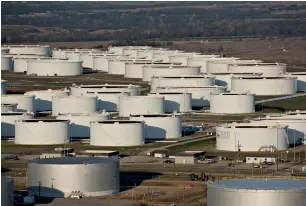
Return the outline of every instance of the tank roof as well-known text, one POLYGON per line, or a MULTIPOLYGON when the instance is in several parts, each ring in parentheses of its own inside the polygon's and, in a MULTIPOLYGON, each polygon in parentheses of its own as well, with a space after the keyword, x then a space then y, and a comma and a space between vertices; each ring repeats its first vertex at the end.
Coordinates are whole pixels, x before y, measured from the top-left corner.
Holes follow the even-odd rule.
POLYGON ((87 88, 128 88, 137 87, 141 88, 140 87, 139 85, 131 85, 133 84, 126 85, 120 84, 122 85, 116 84, 108 84, 92 85, 81 85, 83 84, 79 85, 73 84, 72 87, 87 88))
POLYGON ((172 86, 166 87, 157 87, 159 88, 164 89, 175 88, 179 88, 177 89, 182 88, 187 88, 185 89, 192 88, 200 88, 198 89, 203 88, 201 89, 206 88, 222 88, 226 89, 228 87, 222 86, 212 85, 214 86, 193 86, 187 87, 189 86, 177 87, 170 87, 172 86))
POLYGON ((216 93, 212 92, 211 95, 220 95, 235 96, 242 96, 240 95, 249 96, 255 96, 255 94, 253 93, 236 93, 232 92, 226 93, 216 93))
POLYGON ((44 164, 61 165, 65 165, 82 164, 92 164, 107 163, 111 163, 115 161, 114 159, 104 158, 86 157, 61 157, 57 158, 46 158, 31 160, 28 162, 31 164, 44 164))
POLYGON ((212 75, 261 75, 264 73, 250 72, 244 72, 238 73, 234 72, 230 72, 228 73, 209 73, 212 75))
POLYGON ((298 77, 289 75, 287 76, 234 76, 231 78, 236 79, 298 79, 296 78, 298 77))
POLYGON ((172 76, 154 76, 151 78, 162 79, 160 78, 175 79, 179 79, 190 78, 188 79, 197 78, 215 78, 214 76, 206 75, 174 75, 172 76))
POLYGON ((239 123, 235 122, 228 124, 224 124, 218 125, 219 127, 230 128, 287 128, 288 126, 289 125, 285 125, 274 122, 256 121, 250 121, 252 122, 247 122, 239 123))
POLYGON ((234 62, 229 65, 236 66, 286 66, 286 64, 282 63, 264 63, 260 62, 254 63, 239 63, 238 61, 238 64, 235 64, 235 62, 234 62))
POLYGON ((258 190, 289 190, 302 189, 306 189, 306 180, 281 179, 239 179, 235 180, 223 180, 212 183, 215 187, 233 189, 239 189, 258 190))
POLYGON ((143 123, 142 121, 126 120, 105 120, 103 121, 95 121, 92 123, 105 124, 130 124, 139 123, 143 123))
POLYGON ((159 69, 174 69, 189 68, 199 68, 202 66, 192 66, 176 65, 165 66, 159 65, 145 65, 144 68, 148 68, 159 69))

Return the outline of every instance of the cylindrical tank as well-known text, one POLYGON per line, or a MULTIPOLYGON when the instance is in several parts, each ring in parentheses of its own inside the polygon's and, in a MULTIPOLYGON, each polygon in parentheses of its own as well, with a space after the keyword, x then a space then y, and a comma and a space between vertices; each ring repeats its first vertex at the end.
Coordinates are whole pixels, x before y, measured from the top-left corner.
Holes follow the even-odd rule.
POLYGON ((150 84, 151 92, 156 92, 156 88, 159 87, 194 87, 211 86, 215 85, 215 78, 214 76, 202 75, 203 76, 197 75, 188 75, 176 76, 176 74, 175 74, 171 76, 153 76, 151 79, 150 84))
POLYGON ((237 123, 235 122, 231 124, 225 124, 216 126, 216 147, 218 150, 233 151, 237 151, 237 146, 238 144, 241 151, 265 151, 268 149, 273 148, 277 150, 284 150, 288 149, 288 140, 287 131, 288 125, 280 125, 276 123, 257 122, 253 122, 237 123))
POLYGON ((216 181, 212 183, 208 183, 207 188, 207 196, 208 206, 273 206, 285 206, 289 205, 296 206, 305 206, 306 200, 305 201, 306 193, 306 180, 282 179, 236 179, 232 180, 224 180, 216 181))
POLYGON ((41 76, 72 76, 81 75, 83 72, 82 61, 67 60, 51 59, 45 59, 47 60, 42 59, 36 60, 28 60, 27 63, 27 75, 36 74, 34 75, 41 76))
POLYGON ((16 104, 17 102, 17 111, 24 112, 36 112, 35 105, 35 96, 33 95, 23 95, 19 94, 17 95, 1 95, 1 101, 7 103, 16 104))
POLYGON ((255 112, 255 96, 254 94, 246 93, 218 93, 220 94, 211 93, 210 100, 210 113, 233 114, 250 113, 255 112))
POLYGON ((7 176, 1 176, 1 205, 4 206, 14 206, 14 183, 13 179, 7 176))
POLYGON ((124 92, 87 92, 87 93, 83 95, 88 96, 97 96, 97 106, 99 111, 102 110, 104 110, 108 112, 116 112, 119 110, 119 106, 120 97, 125 96, 130 96, 130 93, 124 92))
POLYGON ((190 66, 201 66, 200 73, 205 74, 207 73, 207 61, 211 59, 220 57, 220 55, 202 55, 199 57, 189 57, 187 60, 187 65, 190 66))
POLYGON ((80 113, 93 113, 97 111, 97 97, 95 96, 53 96, 52 99, 52 116, 56 116, 59 114, 80 113))
POLYGON ((58 115, 56 119, 67 120, 71 121, 70 122, 70 136, 73 138, 86 137, 90 137, 90 122, 95 121, 102 121, 111 119, 109 113, 103 112, 101 113, 87 113, 89 114, 83 113, 78 114, 76 113, 72 114, 68 114, 58 115))
POLYGON ((13 112, 9 112, 3 113, 2 111, 1 116, 1 136, 4 137, 14 137, 15 135, 15 121, 20 120, 33 119, 34 117, 34 113, 13 112))
POLYGON ((291 75, 297 77, 297 91, 300 92, 304 91, 305 93, 306 89, 306 72, 291 72, 293 73, 288 73, 288 75, 291 75))
POLYGON ((144 124, 142 121, 120 120, 109 120, 107 121, 101 121, 91 122, 90 127, 90 145, 99 146, 135 146, 144 144, 144 124))
POLYGON ((227 88, 228 87, 216 86, 205 86, 203 87, 160 87, 156 88, 157 92, 159 93, 174 92, 187 93, 191 93, 192 95, 192 107, 208 107, 210 104, 210 93, 225 93, 227 88))
POLYGON ((70 88, 71 95, 75 96, 79 96, 87 93, 88 92, 125 92, 130 93, 131 96, 140 95, 140 91, 141 87, 137 85, 131 85, 133 84, 125 85, 111 85, 107 84, 97 85, 79 85, 73 84, 70 88))
POLYGON ((69 121, 65 120, 43 119, 31 119, 29 120, 17 120, 15 123, 15 143, 25 145, 52 145, 68 143, 70 138, 69 121))
POLYGON ((13 68, 13 56, 11 55, 1 55, 1 70, 4 71, 11 71, 13 68))
POLYGON ((181 116, 170 115, 150 114, 148 115, 132 115, 130 116, 130 120, 135 121, 143 121, 145 124, 144 131, 145 139, 155 139, 153 140, 161 139, 165 139, 178 138, 182 136, 182 121, 181 116))
POLYGON ((108 62, 108 74, 125 75, 126 65, 126 64, 130 62, 131 63, 135 63, 139 62, 146 63, 152 63, 152 60, 140 59, 123 59, 120 58, 116 59, 110 59, 108 62))
POLYGON ((52 52, 52 57, 55 58, 67 58, 67 54, 66 56, 67 52, 67 50, 53 49, 52 52))
POLYGON ((5 80, 1 80, 1 95, 4 94, 6 94, 6 87, 7 81, 5 80))
POLYGON ((94 56, 93 59, 93 70, 96 70, 104 72, 108 72, 108 61, 111 59, 135 59, 132 57, 128 57, 128 55, 122 55, 110 54, 106 54, 104 55, 94 56))
POLYGON ((27 72, 27 68, 28 64, 27 61, 31 60, 48 59, 53 59, 50 57, 44 57, 33 55, 18 55, 13 58, 14 66, 14 72, 20 72, 25 73, 27 72))
POLYGON ((142 79, 143 75, 143 66, 153 65, 162 66, 170 66, 173 64, 171 63, 164 63, 160 61, 162 60, 157 61, 156 59, 156 61, 146 62, 127 62, 125 66, 125 72, 124 77, 129 78, 137 78, 142 79))
POLYGON ((170 92, 167 92, 163 93, 150 93, 147 95, 155 95, 164 96, 165 100, 164 99, 165 107, 165 113, 166 113, 181 112, 179 113, 190 112, 192 109, 192 103, 191 105, 192 99, 192 94, 190 93, 170 92))
POLYGON ((238 73, 239 72, 247 72, 262 73, 264 77, 265 76, 278 76, 284 74, 286 71, 286 64, 274 63, 246 63, 244 64, 240 63, 238 64, 229 64, 228 67, 228 72, 238 73))
POLYGON ((119 192, 120 186, 120 174, 119 161, 110 158, 88 157, 62 157, 60 158, 47 158, 29 161, 28 166, 28 177, 27 181, 28 187, 27 189, 35 195, 45 197, 56 197, 58 198, 69 197, 74 194, 80 194, 86 197, 95 196, 101 196, 115 194, 119 192))
POLYGON ((17 54, 32 55, 30 54, 40 55, 48 57, 52 56, 51 55, 51 50, 49 45, 7 45, 6 47, 9 49, 9 53, 12 54, 17 54))
POLYGON ((124 96, 120 97, 119 104, 119 116, 123 117, 127 117, 131 115, 132 113, 133 115, 140 114, 163 114, 165 109, 164 97, 162 96, 154 95, 156 96, 124 96))
POLYGON ((176 76, 187 75, 198 75, 200 72, 200 66, 183 66, 179 65, 171 66, 160 66, 154 65, 156 66, 149 65, 151 66, 143 66, 143 74, 142 81, 144 81, 149 82, 153 76, 173 76, 173 74, 178 75, 176 76))
POLYGON ((263 74, 261 73, 213 73, 215 74, 210 74, 214 76, 215 76, 215 84, 219 86, 226 86, 228 91, 231 91, 231 78, 237 76, 260 76, 263 74))
POLYGON ((70 92, 70 91, 66 89, 62 90, 54 90, 48 89, 48 90, 30 91, 29 91, 24 94, 29 95, 35 95, 35 99, 36 111, 51 111, 52 109, 52 97, 57 96, 69 96, 70 92))
POLYGON ((1 105, 1 113, 9 112, 9 111, 13 112, 17 112, 17 105, 19 104, 15 103, 6 103, 2 102, 1 105))
MULTIPOLYGON (((254 64, 263 62, 260 60, 243 60, 236 58, 232 57, 226 58, 227 57, 223 57, 219 58, 214 58, 207 61, 207 73, 229 73, 229 65, 232 64, 238 65, 241 64, 254 64)), ((253 71, 244 71, 247 72, 255 72, 253 71)))
POLYGON ((296 93, 297 91, 297 77, 288 76, 270 77, 262 76, 258 77, 254 76, 255 77, 244 77, 236 76, 232 78, 231 92, 235 92, 240 93, 249 92, 253 93, 258 96, 282 95, 291 95, 296 93))

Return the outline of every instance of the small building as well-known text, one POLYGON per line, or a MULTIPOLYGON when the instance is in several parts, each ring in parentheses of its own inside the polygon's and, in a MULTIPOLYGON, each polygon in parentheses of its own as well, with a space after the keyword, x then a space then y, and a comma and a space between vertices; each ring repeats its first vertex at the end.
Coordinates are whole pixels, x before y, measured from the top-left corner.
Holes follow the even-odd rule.
POLYGON ((175 163, 178 164, 196 164, 198 159, 203 159, 205 155, 205 152, 201 151, 185 151, 183 152, 177 153, 175 156, 175 163))
POLYGON ((271 162, 276 163, 276 158, 274 157, 264 157, 258 156, 256 157, 246 157, 246 163, 253 164, 259 164, 265 162, 271 162))
POLYGON ((119 158, 119 151, 114 151, 98 150, 82 150, 84 151, 80 151, 76 152, 76 157, 99 157, 110 158, 118 160, 119 158))

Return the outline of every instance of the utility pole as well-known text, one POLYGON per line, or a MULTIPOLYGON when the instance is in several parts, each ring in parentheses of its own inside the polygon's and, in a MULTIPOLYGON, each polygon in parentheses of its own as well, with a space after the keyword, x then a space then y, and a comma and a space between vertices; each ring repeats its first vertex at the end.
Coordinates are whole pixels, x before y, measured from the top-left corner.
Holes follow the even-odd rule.
MULTIPOLYGON (((239 163, 240 159, 240 148, 242 147, 239 142, 239 140, 237 141, 237 145, 234 146, 237 147, 237 154, 236 159, 236 163, 239 163)), ((240 174, 239 167, 237 167, 238 176, 240 174)))

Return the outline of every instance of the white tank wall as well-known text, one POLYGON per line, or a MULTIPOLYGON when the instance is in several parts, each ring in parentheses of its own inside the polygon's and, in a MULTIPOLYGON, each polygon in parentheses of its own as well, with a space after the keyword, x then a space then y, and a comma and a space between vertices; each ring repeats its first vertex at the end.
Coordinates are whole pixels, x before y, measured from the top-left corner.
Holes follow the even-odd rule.
POLYGON ((15 104, 2 102, 1 105, 1 113, 9 112, 9 111, 13 112, 17 112, 17 103, 15 104))
POLYGON ((130 62, 126 63, 125 68, 125 72, 124 77, 129 78, 137 78, 142 79, 143 75, 143 66, 148 66, 153 65, 162 66, 160 65, 167 66, 171 66, 171 63, 161 63, 161 61, 152 60, 151 62, 145 61, 147 62, 139 62, 135 63, 130 62))
POLYGON ((286 65, 284 64, 277 64, 279 63, 273 64, 263 63, 260 63, 256 64, 240 64, 236 65, 234 64, 230 64, 228 67, 228 72, 236 73, 237 72, 247 72, 262 73, 264 77, 265 76, 278 76, 285 73, 286 71, 286 65))
POLYGON ((5 80, 1 80, 1 95, 4 94, 6 94, 6 87, 7 81, 5 80))
POLYGON ((111 119, 109 113, 103 112, 101 113, 81 114, 74 114, 58 115, 56 119, 67 120, 71 121, 70 122, 70 135, 72 138, 79 137, 90 137, 90 122, 95 121, 102 121, 111 119))
POLYGON ((59 114, 80 113, 93 113, 97 111, 97 97, 95 96, 90 96, 92 97, 86 96, 53 96, 52 99, 52 116, 56 116, 59 114))
POLYGON ((207 61, 206 68, 207 73, 227 73, 228 65, 229 64, 234 62, 238 60, 239 60, 239 58, 229 57, 222 57, 220 58, 213 58, 207 61))
POLYGON ((4 137, 14 137, 15 135, 15 121, 18 120, 33 119, 35 114, 31 113, 14 112, 10 112, 4 113, 2 111, 1 116, 1 136, 4 137))
POLYGON ((119 60, 115 60, 116 59, 112 60, 109 60, 108 63, 108 74, 124 75, 125 73, 125 69, 126 61, 119 60))
POLYGON ((108 62, 110 58, 108 57, 107 59, 107 56, 97 56, 93 58, 93 70, 96 70, 104 72, 108 72, 108 62))
POLYGON ((155 77, 155 76, 151 78, 150 84, 151 92, 156 92, 156 88, 159 87, 196 87, 207 86, 211 86, 215 85, 215 77, 213 76, 207 76, 191 75, 175 76, 175 73, 171 76, 155 77))
POLYGON ((52 57, 55 58, 67 58, 67 54, 66 56, 67 52, 67 50, 59 50, 56 49, 52 50, 52 57))
POLYGON ((238 94, 228 93, 225 93, 221 94, 211 94, 210 99, 210 113, 233 114, 250 113, 255 112, 255 95, 253 94, 238 94))
MULTIPOLYGON (((288 149, 288 145, 287 126, 277 126, 275 125, 268 128, 253 127, 257 124, 252 123, 253 126, 251 128, 249 123, 241 123, 240 126, 245 126, 244 128, 228 127, 225 125, 220 125, 216 127, 216 147, 218 150, 233 151, 237 151, 237 146, 239 141, 240 149, 242 151, 258 151, 261 147, 266 146, 275 146, 279 150, 284 150, 288 149)), ((265 126, 267 124, 260 124, 265 126)), ((228 125, 231 126, 231 124, 228 125)))
POLYGON ((192 94, 190 93, 150 93, 147 95, 151 96, 153 95, 164 96, 165 100, 164 99, 165 107, 165 113, 181 112, 181 113, 186 112, 190 112, 192 109, 192 94))
POLYGON ((15 143, 25 145, 48 145, 63 144, 69 142, 70 134, 69 121, 61 120, 38 120, 19 120, 15 122, 15 143))
POLYGON ((110 195, 118 193, 120 189, 120 181, 119 183, 120 176, 119 161, 107 158, 98 158, 78 157, 74 158, 69 157, 65 158, 49 158, 30 161, 28 165, 28 177, 27 181, 28 187, 28 191, 33 192, 37 197, 39 194, 44 197, 56 197, 58 198, 69 197, 73 191, 78 191, 84 195, 85 197, 110 195), (39 186, 39 181, 41 185, 39 186))
POLYGON ((73 76, 80 75, 83 73, 82 62, 80 61, 64 60, 60 60, 54 59, 56 60, 28 60, 27 63, 27 75, 34 74, 38 76, 73 76))
POLYGON ((144 144, 144 122, 126 121, 116 121, 108 120, 110 121, 94 122, 90 123, 90 145, 99 146, 135 146, 144 144))
POLYGON ((102 110, 104 110, 108 112, 117 112, 119 109, 119 103, 120 97, 125 96, 130 96, 129 93, 117 92, 118 93, 106 92, 87 92, 87 93, 83 95, 90 96, 97 96, 97 107, 99 111, 102 110))
POLYGON ((11 71, 13 68, 13 56, 3 55, 1 55, 1 70, 4 71, 11 71))
POLYGON ((187 65, 192 66, 201 66, 200 73, 204 73, 203 74, 207 73, 207 61, 212 58, 220 57, 220 55, 208 55, 206 56, 205 54, 205 57, 189 58, 188 57, 187 64, 187 65))
POLYGON ((47 57, 51 56, 51 50, 49 45, 8 45, 9 50, 10 49, 9 53, 12 54, 31 54, 42 55, 47 57))
POLYGON ((69 90, 54 90, 48 89, 48 90, 30 91, 25 93, 25 95, 35 95, 35 101, 36 111, 51 111, 52 109, 52 97, 57 96, 69 96, 70 92, 69 90))
POLYGON ((14 183, 13 179, 7 176, 1 176, 1 205, 4 206, 14 206, 14 183))
POLYGON ((225 93, 227 88, 228 87, 214 86, 209 86, 205 87, 160 87, 156 88, 157 92, 160 93, 174 92, 187 93, 191 93, 192 95, 192 106, 195 107, 205 107, 210 105, 210 93, 225 93))
POLYGON ((144 121, 145 125, 144 129, 145 139, 165 139, 178 138, 182 136, 182 120, 180 116, 156 115, 135 115, 137 116, 132 116, 131 115, 130 120, 137 121, 144 121))
POLYGON ((70 88, 70 94, 74 96, 79 96, 87 93, 88 92, 123 92, 130 93, 131 96, 140 95, 140 91, 141 87, 137 85, 114 85, 102 84, 100 85, 74 85, 71 87, 70 88))
POLYGON ((162 96, 158 96, 154 95, 156 96, 124 96, 120 97, 119 104, 119 116, 124 117, 129 117, 132 113, 133 115, 142 114, 163 114, 165 109, 164 97, 162 96))
POLYGON ((32 55, 27 55, 26 56, 18 57, 20 56, 16 57, 13 58, 14 66, 14 72, 20 72, 25 73, 27 72, 27 68, 28 64, 27 62, 30 60, 45 59, 53 59, 49 57, 43 57, 32 55))
POLYGON ((277 78, 270 78, 260 77, 256 78, 256 77, 252 78, 242 77, 233 77, 232 80, 231 91, 239 93, 250 92, 260 96, 260 95, 264 96, 265 95, 288 95, 295 94, 297 91, 297 79, 293 77, 277 78))
POLYGON ((23 95, 19 94, 17 95, 1 95, 1 101, 7 103, 11 103, 13 104, 18 103, 17 107, 17 111, 24 112, 30 111, 35 113, 36 112, 35 105, 35 96, 33 95, 23 95))
POLYGON ((291 75, 297 77, 297 90, 298 92, 305 91, 306 91, 306 72, 295 72, 291 73, 288 73, 288 75, 291 75))

